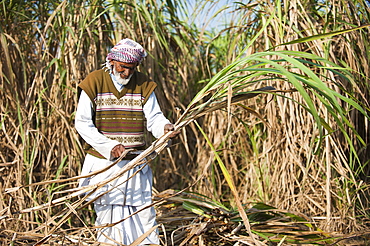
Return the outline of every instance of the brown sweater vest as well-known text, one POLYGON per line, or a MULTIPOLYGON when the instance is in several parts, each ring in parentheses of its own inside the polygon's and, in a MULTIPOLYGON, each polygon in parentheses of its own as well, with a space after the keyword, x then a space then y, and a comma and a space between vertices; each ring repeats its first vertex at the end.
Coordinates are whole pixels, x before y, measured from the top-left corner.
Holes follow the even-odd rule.
MULTIPOLYGON (((108 72, 103 70, 98 70, 89 74, 78 86, 86 92, 93 104, 94 114, 93 120, 95 125, 99 132, 111 139, 116 140, 121 143, 127 148, 145 149, 144 130, 144 122, 145 118, 143 112, 143 106, 146 102, 150 94, 153 92, 157 85, 142 73, 135 71, 130 81, 121 92, 116 89, 108 72)), ((85 144, 84 149, 90 154, 100 158, 104 158, 101 154, 89 145, 85 144)))

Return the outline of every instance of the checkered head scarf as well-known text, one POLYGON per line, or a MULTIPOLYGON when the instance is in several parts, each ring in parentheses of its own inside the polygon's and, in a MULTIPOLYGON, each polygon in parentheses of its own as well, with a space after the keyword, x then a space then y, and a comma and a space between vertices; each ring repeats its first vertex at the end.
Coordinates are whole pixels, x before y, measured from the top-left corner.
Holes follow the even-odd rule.
POLYGON ((141 63, 143 59, 148 55, 142 46, 136 42, 130 39, 126 38, 127 39, 122 39, 119 43, 114 46, 108 54, 106 58, 106 67, 111 70, 110 60, 114 60, 126 63, 141 63))

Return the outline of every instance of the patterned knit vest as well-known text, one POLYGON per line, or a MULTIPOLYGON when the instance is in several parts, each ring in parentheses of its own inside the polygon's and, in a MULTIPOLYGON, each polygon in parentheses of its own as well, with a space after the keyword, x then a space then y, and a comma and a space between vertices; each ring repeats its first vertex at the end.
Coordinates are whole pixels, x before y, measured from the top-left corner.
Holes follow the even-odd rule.
MULTIPOLYGON (((152 81, 145 75, 136 71, 131 78, 130 81, 120 93, 116 88, 108 72, 103 70, 98 70, 89 74, 78 86, 86 92, 93 104, 94 110, 94 123, 99 132, 112 140, 116 140, 121 143, 127 148, 145 149, 144 128, 144 122, 145 118, 143 112, 143 106, 146 102, 149 96, 156 87, 156 83, 152 81)), ((87 153, 100 158, 104 158, 101 154, 89 145, 85 144, 84 148, 87 153)))

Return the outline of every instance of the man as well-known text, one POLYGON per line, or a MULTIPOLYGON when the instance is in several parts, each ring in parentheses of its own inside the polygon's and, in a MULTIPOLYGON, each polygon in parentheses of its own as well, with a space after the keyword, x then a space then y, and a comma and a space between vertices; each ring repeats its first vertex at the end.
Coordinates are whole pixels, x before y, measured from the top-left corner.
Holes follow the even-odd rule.
MULTIPOLYGON (((157 138, 169 131, 173 130, 173 126, 163 114, 158 104, 154 90, 157 84, 142 73, 138 72, 136 68, 147 54, 141 45, 130 39, 124 39, 112 48, 106 59, 105 68, 91 73, 80 83, 79 89, 81 89, 75 122, 76 129, 86 143, 86 155, 81 174, 85 175, 109 165, 127 149, 132 148, 139 150, 145 149, 144 134, 144 118, 146 119, 147 130, 157 138)), ((131 177, 141 166, 130 170, 118 179, 95 192, 89 199, 100 197, 93 203, 97 215, 96 224, 104 227, 98 230, 98 241, 102 242, 129 245, 136 239, 156 225, 154 208, 146 209, 111 227, 105 227, 104 225, 117 222, 133 214, 151 203, 152 187, 152 172, 149 166, 145 167, 135 175, 131 177)), ((80 180, 80 186, 95 184, 108 178, 134 158, 131 154, 127 156, 131 158, 124 159, 107 171, 86 179, 80 180)), ((159 244, 159 239, 156 230, 141 243, 146 244, 159 244)))

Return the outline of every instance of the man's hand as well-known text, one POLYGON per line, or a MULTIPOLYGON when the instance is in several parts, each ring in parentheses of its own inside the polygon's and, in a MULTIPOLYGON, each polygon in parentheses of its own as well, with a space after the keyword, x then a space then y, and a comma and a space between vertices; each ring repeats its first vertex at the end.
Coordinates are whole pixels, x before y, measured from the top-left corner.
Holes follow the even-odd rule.
POLYGON ((121 144, 119 144, 115 146, 111 151, 111 158, 115 159, 116 158, 120 157, 123 152, 125 151, 125 147, 121 144))
POLYGON ((174 130, 174 125, 172 124, 166 124, 164 127, 164 132, 165 134, 169 132, 170 131, 174 131, 174 132, 170 135, 170 138, 173 138, 177 136, 180 132, 181 131, 175 131, 174 130))

